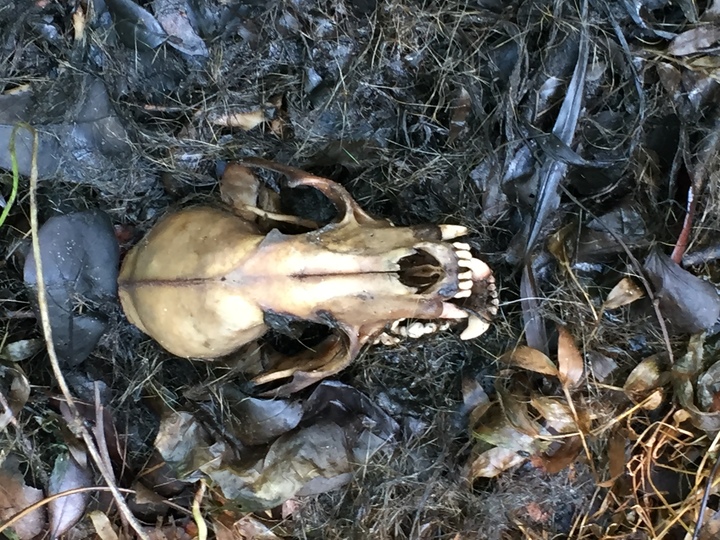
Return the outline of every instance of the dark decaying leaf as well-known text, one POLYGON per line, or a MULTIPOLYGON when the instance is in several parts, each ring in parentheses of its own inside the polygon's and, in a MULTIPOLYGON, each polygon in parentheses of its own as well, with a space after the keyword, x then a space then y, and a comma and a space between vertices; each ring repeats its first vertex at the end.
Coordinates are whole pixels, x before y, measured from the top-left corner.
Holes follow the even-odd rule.
POLYGON ((6 360, 12 362, 20 362, 28 359, 43 350, 44 344, 42 340, 38 339, 26 339, 5 344, 5 345, 0 352, 0 359, 6 360))
POLYGON ((644 268, 654 288, 659 301, 659 307, 663 316, 670 324, 673 329, 680 332, 697 333, 713 326, 720 315, 720 300, 714 286, 683 269, 666 255, 658 250, 654 250, 645 261, 644 268))
POLYGON ((701 410, 695 403, 695 393, 692 382, 702 369, 704 354, 704 334, 696 334, 690 338, 687 353, 677 360, 672 370, 675 393, 680 404, 690 416, 691 421, 696 427, 709 433, 716 434, 720 429, 720 412, 710 412, 701 410))
MULTIPOLYGON (((52 500, 48 505, 48 509, 50 516, 50 537, 56 538, 62 535, 83 517, 89 499, 90 493, 77 493, 52 500)), ((48 487, 48 496, 77 488, 92 486, 92 475, 86 467, 82 466, 69 454, 61 454, 56 460, 50 479, 48 487)))
POLYGON ((587 354, 587 359, 589 368, 589 372, 593 375, 596 380, 603 382, 607 380, 610 376, 618 367, 617 363, 611 358, 596 351, 589 351, 587 354))
MULTIPOLYGON (((38 132, 38 153, 37 157, 38 175, 40 180, 61 176, 72 182, 92 183, 108 169, 112 168, 115 160, 128 156, 130 149, 127 132, 115 112, 103 82, 89 75, 69 73, 31 91, 14 94, 0 95, 0 169, 11 170, 9 146, 12 131, 19 122, 30 123, 38 132)), ((33 136, 27 129, 18 129, 16 139, 16 154, 19 173, 25 176, 30 176, 33 136)))
POLYGON ((234 416, 234 434, 240 439, 242 443, 250 446, 266 444, 297 426, 302 418, 303 414, 303 405, 296 401, 277 399, 265 399, 246 397, 231 405, 231 410, 234 416))
POLYGON ((182 52, 194 56, 208 57, 208 50, 203 40, 198 36, 194 10, 187 0, 153 0, 153 9, 156 19, 162 28, 168 35, 168 44, 182 52))
POLYGON ((155 49, 167 41, 168 36, 156 18, 146 10, 131 0, 105 0, 114 22, 116 31, 123 44, 131 49, 140 48, 155 49))
POLYGON ((712 366, 699 377, 697 381, 697 399, 698 403, 703 410, 710 412, 720 412, 720 362, 715 362, 712 366))
MULTIPOLYGON (((39 238, 50 320, 55 348, 60 358, 71 365, 81 363, 92 351, 105 330, 106 322, 102 316, 93 312, 92 306, 114 301, 117 291, 119 249, 109 217, 101 211, 86 211, 51 218, 39 229, 39 238), (81 313, 74 310, 82 303, 86 304, 81 313)), ((24 269, 24 282, 36 294, 37 278, 35 260, 32 251, 27 258, 24 269)))
POLYGON ((686 31, 676 36, 668 47, 668 54, 676 56, 683 56, 698 53, 717 45, 720 40, 720 27, 712 24, 703 24, 686 31))
MULTIPOLYGON (((0 523, 6 520, 44 498, 42 490, 28 486, 18 468, 18 460, 11 455, 4 460, 0 469, 0 523)), ((13 530, 19 540, 31 540, 41 533, 45 527, 46 519, 45 508, 39 507, 29 513, 13 525, 13 530)))
POLYGON ((240 399, 230 407, 236 419, 224 427, 227 438, 240 440, 244 443, 252 442, 254 446, 242 449, 237 460, 223 440, 216 440, 191 413, 170 410, 164 414, 155 444, 158 451, 184 481, 193 481, 206 474, 225 496, 247 509, 256 510, 272 508, 295 496, 320 493, 334 489, 348 482, 357 466, 365 463, 383 446, 388 444, 399 428, 396 422, 359 391, 345 384, 333 381, 323 381, 306 400, 240 399))

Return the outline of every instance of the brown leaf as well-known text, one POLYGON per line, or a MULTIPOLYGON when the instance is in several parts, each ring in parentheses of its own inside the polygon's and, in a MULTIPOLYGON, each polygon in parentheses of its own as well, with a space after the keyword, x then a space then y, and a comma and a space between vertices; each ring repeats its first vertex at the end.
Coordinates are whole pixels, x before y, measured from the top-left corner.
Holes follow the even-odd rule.
POLYGON ((584 367, 584 363, 582 355, 575 343, 574 339, 567 329, 562 326, 558 326, 558 365, 559 363, 558 375, 559 379, 565 388, 570 389, 577 387, 583 377, 584 367))
POLYGON ((603 305, 603 309, 610 310, 618 308, 632 303, 645 296, 645 291, 637 284, 635 280, 629 277, 625 277, 613 287, 603 305))
POLYGON ((616 479, 624 473, 626 464, 625 449, 627 437, 627 433, 623 430, 615 430, 611 435, 608 444, 608 463, 610 478, 612 480, 616 479))
POLYGON ((555 474, 563 470, 575 462, 583 447, 582 441, 578 435, 564 440, 561 446, 550 455, 542 454, 539 457, 546 472, 550 474, 555 474))
POLYGON ((118 540, 118 536, 106 514, 98 510, 88 513, 96 532, 100 540, 118 540))
POLYGON ((565 433, 574 432, 578 429, 571 409, 565 400, 553 397, 537 395, 532 397, 531 404, 545 420, 545 425, 559 433, 565 433))
POLYGON ((521 401, 506 390, 498 386, 497 391, 500 404, 507 419, 513 427, 526 435, 532 437, 537 437, 540 432, 540 426, 530 418, 526 402, 521 401))
POLYGON ((662 368, 661 363, 657 355, 653 355, 641 361, 633 370, 629 375, 623 388, 627 396, 636 401, 640 401, 647 396, 654 390, 660 386, 662 386, 669 376, 662 368))
POLYGON ((520 346, 515 349, 507 352, 500 357, 499 360, 509 365, 518 367, 538 373, 554 376, 558 376, 558 369, 548 356, 536 349, 525 346, 520 346))
POLYGON ((465 88, 460 88, 458 97, 453 101, 453 111, 449 131, 448 144, 452 144, 464 130, 466 126, 466 120, 470 112, 472 103, 470 95, 465 88))
POLYGON ((519 455, 515 450, 498 447, 494 447, 484 452, 475 458, 470 467, 469 477, 472 481, 478 478, 492 478, 497 476, 506 470, 521 463, 528 458, 519 455))

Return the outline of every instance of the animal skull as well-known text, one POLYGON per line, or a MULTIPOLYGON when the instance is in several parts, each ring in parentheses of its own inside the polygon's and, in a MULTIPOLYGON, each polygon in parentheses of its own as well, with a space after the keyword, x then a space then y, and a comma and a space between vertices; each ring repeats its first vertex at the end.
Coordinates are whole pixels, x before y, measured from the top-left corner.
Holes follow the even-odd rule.
POLYGON ((467 233, 466 227, 451 225, 396 227, 386 221, 372 218, 362 210, 343 187, 332 181, 264 160, 249 159, 235 166, 243 179, 239 186, 223 180, 223 196, 232 202, 235 212, 207 206, 194 206, 166 216, 126 256, 119 277, 120 301, 129 320, 176 356, 209 359, 227 355, 263 336, 269 329, 270 320, 278 316, 330 325, 336 332, 311 351, 292 356, 268 355, 266 370, 253 380, 258 384, 285 382, 273 393, 284 396, 343 369, 355 358, 362 346, 395 321, 404 319, 468 321, 461 339, 471 339, 485 333, 498 304, 493 275, 486 264, 471 255, 468 244, 447 242, 467 233), (299 234, 283 234, 276 227, 283 222, 310 226, 307 221, 257 208, 258 191, 248 179, 255 180, 248 167, 259 167, 285 174, 289 187, 310 186, 320 191, 337 207, 337 219, 325 226, 299 234), (269 222, 273 227, 267 232, 259 223, 269 222))

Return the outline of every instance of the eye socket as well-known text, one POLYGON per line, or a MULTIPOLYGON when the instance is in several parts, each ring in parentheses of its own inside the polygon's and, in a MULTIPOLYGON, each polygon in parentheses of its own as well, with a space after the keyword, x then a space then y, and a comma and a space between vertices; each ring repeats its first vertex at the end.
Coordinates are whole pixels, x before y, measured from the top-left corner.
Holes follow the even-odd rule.
POLYGON ((325 195, 315 188, 307 186, 300 186, 295 188, 282 187, 280 191, 280 199, 281 209, 283 213, 310 220, 317 222, 321 228, 336 219, 338 212, 335 206, 325 195))
POLYGON ((443 270, 438 260, 430 254, 422 250, 417 250, 415 254, 402 258, 399 262, 400 267, 399 276, 400 282, 407 286, 416 288, 418 293, 422 293, 437 283, 443 277, 443 270))

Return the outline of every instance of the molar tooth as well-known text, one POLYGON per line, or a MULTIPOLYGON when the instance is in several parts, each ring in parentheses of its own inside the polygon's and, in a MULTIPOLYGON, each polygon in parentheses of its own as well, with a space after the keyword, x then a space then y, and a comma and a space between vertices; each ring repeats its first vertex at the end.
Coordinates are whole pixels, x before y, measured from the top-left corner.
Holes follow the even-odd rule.
POLYGON ((469 250, 471 249, 469 244, 467 243, 459 242, 455 242, 451 245, 458 250, 470 251, 469 250))
POLYGON ((445 224, 439 225, 442 240, 449 240, 466 235, 468 231, 467 227, 456 225, 450 225, 445 224))
POLYGON ((470 251, 464 250, 459 250, 455 252, 457 253, 456 254, 459 259, 471 260, 472 259, 472 255, 470 251))
POLYGON ((472 295, 472 291, 468 289, 469 290, 461 290, 453 296, 457 299, 466 298, 467 298, 471 296, 472 295))
POLYGON ((488 330, 490 325, 485 321, 480 318, 476 315, 470 315, 468 319, 468 324, 466 329, 461 333, 460 338, 463 340, 469 340, 477 337, 483 334, 488 330))
POLYGON ((458 287, 462 290, 471 290, 473 286, 473 281, 469 280, 467 281, 461 281, 458 283, 458 287))

